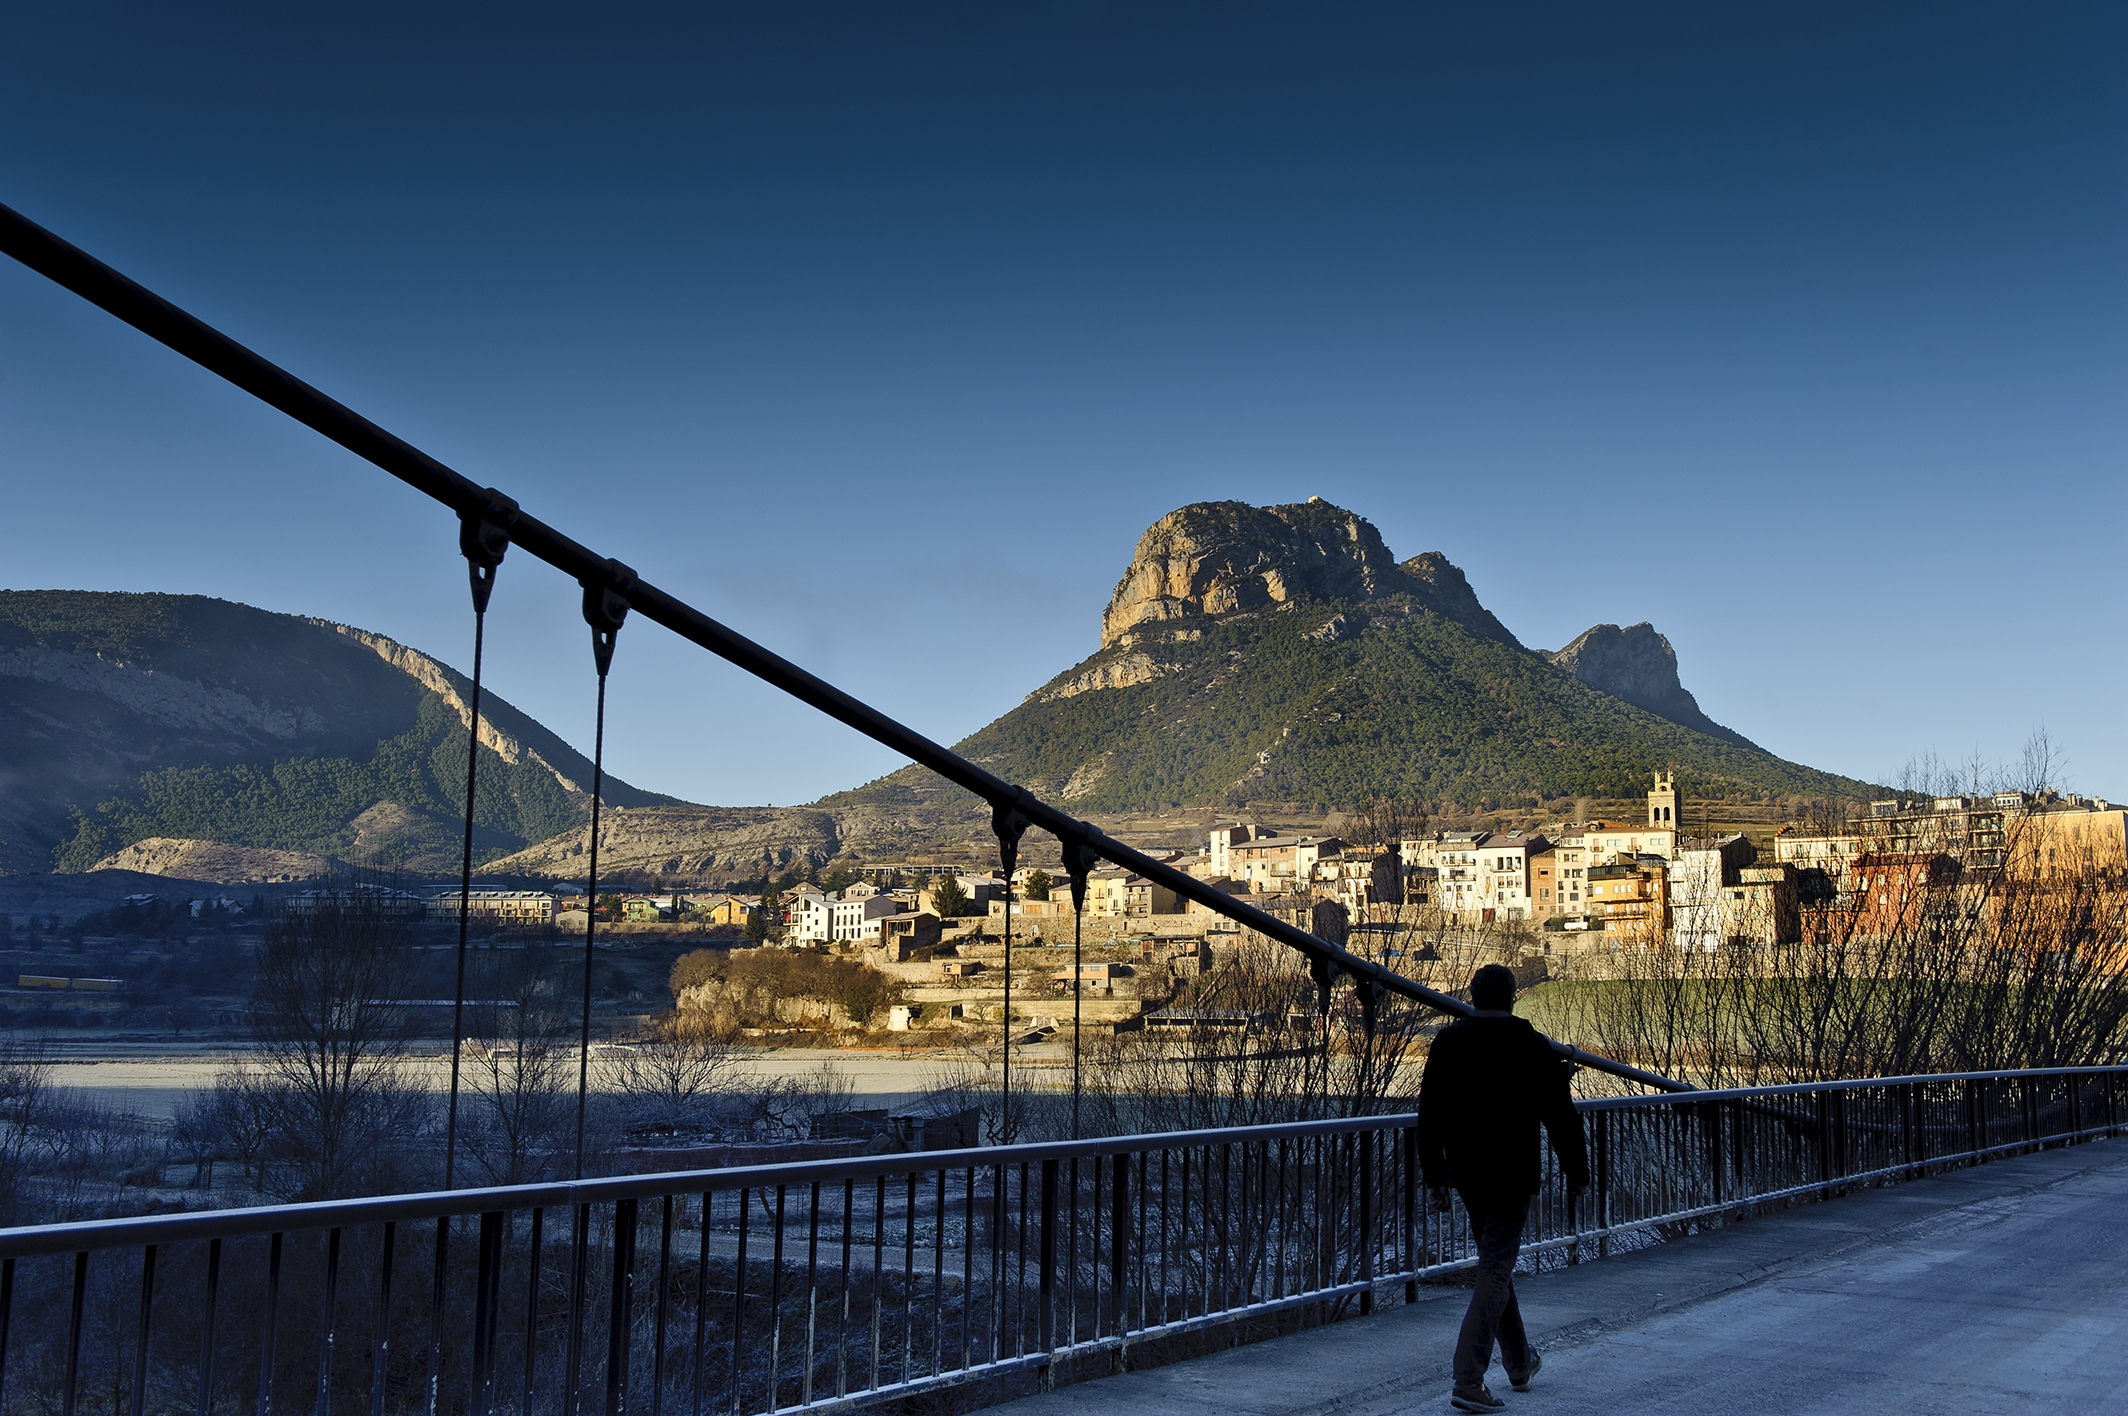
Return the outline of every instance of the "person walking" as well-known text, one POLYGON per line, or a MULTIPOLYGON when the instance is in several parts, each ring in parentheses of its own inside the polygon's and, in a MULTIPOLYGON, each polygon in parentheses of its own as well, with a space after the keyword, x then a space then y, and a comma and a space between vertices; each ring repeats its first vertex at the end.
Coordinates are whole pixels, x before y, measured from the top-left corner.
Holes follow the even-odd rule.
POLYGON ((1512 1390, 1527 1392, 1542 1360, 1528 1345, 1511 1280, 1531 1199, 1541 1186, 1542 1170, 1538 1126, 1543 1125, 1569 1183, 1569 1215, 1590 1182, 1586 1146, 1569 1087, 1570 1070, 1542 1033, 1513 1013, 1515 985, 1511 970, 1493 963, 1477 970, 1469 985, 1474 1014, 1445 1028, 1433 1041, 1421 1083, 1418 1141, 1424 1178, 1435 1210, 1448 1211, 1452 1188, 1463 1200, 1477 1252, 1476 1285, 1455 1347, 1451 1406, 1463 1412, 1498 1412, 1507 1408, 1485 1383, 1496 1343, 1512 1390))

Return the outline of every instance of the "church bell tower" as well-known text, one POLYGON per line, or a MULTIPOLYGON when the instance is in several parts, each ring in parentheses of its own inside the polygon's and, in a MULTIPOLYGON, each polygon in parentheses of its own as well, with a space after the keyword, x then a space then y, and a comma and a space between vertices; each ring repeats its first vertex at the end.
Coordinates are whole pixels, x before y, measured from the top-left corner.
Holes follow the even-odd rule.
POLYGON ((1677 795, 1674 783, 1674 772, 1655 772, 1654 787, 1647 793, 1648 809, 1648 826, 1653 829, 1678 830, 1677 795))

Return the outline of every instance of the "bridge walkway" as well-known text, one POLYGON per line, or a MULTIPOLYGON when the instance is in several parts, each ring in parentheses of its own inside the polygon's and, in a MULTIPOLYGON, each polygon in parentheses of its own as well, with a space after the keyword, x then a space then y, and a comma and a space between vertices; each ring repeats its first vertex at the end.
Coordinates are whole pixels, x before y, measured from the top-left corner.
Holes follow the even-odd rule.
MULTIPOLYGON (((1945 1412, 2128 1411, 2128 1141, 2099 1142, 2002 1161, 1754 1219, 1667 1245, 1518 1280, 1521 1309, 1546 1364, 1531 1394, 1511 1394, 1497 1364, 1489 1380, 1512 1411, 1550 1416, 1668 1410, 1691 1413, 1945 1412)), ((1161 1368, 1092 1380, 996 1408, 1004 1416, 1371 1416, 1448 1410, 1449 1355, 1468 1289, 1424 1287, 1416 1305, 1389 1297, 1378 1314, 1161 1368)))

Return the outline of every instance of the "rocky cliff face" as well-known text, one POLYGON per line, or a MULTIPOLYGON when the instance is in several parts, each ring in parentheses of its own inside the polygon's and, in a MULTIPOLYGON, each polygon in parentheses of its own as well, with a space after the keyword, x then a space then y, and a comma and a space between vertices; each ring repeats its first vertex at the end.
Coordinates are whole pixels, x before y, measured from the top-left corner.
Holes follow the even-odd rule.
POLYGON ((1164 516, 1144 533, 1102 619, 1103 648, 1184 620, 1218 618, 1275 606, 1326 600, 1364 601, 1395 593, 1413 595, 1422 604, 1493 640, 1514 644, 1513 636, 1479 604, 1462 573, 1436 551, 1397 565, 1376 528, 1363 517, 1313 497, 1308 502, 1258 508, 1239 502, 1197 503, 1164 516))
POLYGON ((1549 655, 1554 663, 1590 686, 1677 723, 1739 745, 1756 748, 1746 738, 1710 720, 1679 680, 1677 658, 1672 644, 1647 621, 1626 627, 1603 623, 1592 627, 1561 650, 1549 655))
MULTIPOLYGON (((667 806, 612 810, 602 816, 599 847, 601 876, 628 874, 698 878, 739 877, 779 871, 796 862, 824 863, 844 849, 836 817, 824 811, 798 809, 667 806)), ((486 867, 494 872, 580 880, 588 869, 589 823, 574 831, 535 844, 486 867)))

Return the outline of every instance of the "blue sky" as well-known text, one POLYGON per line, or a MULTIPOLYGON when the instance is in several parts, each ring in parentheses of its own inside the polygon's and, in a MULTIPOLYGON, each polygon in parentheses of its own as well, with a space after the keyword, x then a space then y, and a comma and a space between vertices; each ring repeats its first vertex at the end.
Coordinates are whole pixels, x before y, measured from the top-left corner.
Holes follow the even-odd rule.
MULTIPOLYGON (((1328 498, 1372 518, 1399 556, 1441 549, 1525 644, 1555 648, 1594 622, 1655 622, 1708 713, 1791 759, 1885 781, 1916 751, 2005 758, 2043 721, 2082 790, 2128 794, 2120 644, 2128 17, 2105 5, 899 6, 133 6, 19 2, 0 15, 0 197, 467 473, 937 738, 954 741, 1096 646, 1100 611, 1145 524, 1190 500, 1328 498)), ((0 269, 0 585, 201 592, 365 625, 465 666, 471 625, 451 518, 376 472, 12 264, 0 269)), ((630 781, 707 802, 799 802, 897 767, 898 760, 639 621, 621 635, 608 759, 630 781)), ((491 684, 588 748, 593 678, 572 584, 528 559, 509 562, 491 615, 491 684)))

